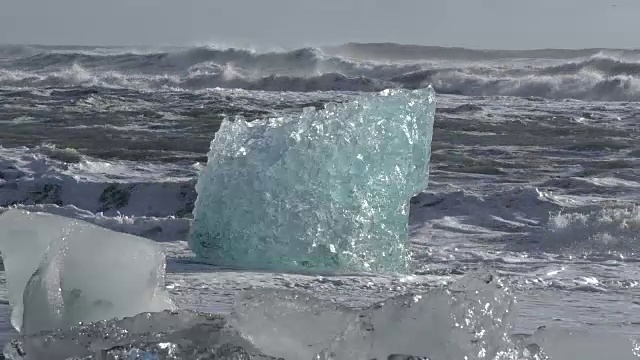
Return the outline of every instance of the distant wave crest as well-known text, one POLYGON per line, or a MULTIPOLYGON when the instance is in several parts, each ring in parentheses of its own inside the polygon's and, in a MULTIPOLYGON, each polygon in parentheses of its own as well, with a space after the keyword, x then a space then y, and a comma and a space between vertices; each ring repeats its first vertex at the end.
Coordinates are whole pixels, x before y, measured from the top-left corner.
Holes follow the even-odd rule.
POLYGON ((429 47, 392 44, 348 44, 342 46, 321 48, 304 48, 290 51, 262 53, 244 49, 203 47, 142 50, 136 49, 77 47, 0 46, 0 86, 25 87, 60 87, 81 85, 149 89, 153 90, 172 89, 239 88, 251 90, 282 91, 375 91, 390 87, 418 88, 431 84, 440 93, 480 96, 518 96, 562 99, 640 101, 640 53, 630 50, 604 50, 600 49, 503 51, 429 47))

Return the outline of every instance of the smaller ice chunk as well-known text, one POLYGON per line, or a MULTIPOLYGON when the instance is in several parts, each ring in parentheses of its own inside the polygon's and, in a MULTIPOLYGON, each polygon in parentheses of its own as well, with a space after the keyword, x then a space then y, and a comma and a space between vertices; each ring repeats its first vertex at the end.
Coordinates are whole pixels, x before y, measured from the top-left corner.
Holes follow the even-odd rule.
POLYGON ((78 359, 151 359, 157 360, 174 359, 268 360, 273 358, 260 354, 252 344, 241 336, 237 331, 229 326, 224 316, 181 310, 152 313, 144 313, 118 320, 111 320, 79 325, 63 330, 52 330, 30 335, 24 335, 6 344, 3 351, 6 359, 19 360, 45 359, 49 360, 78 359))
POLYGON ((158 311, 175 307, 164 287, 165 258, 161 247, 153 241, 135 236, 116 232, 82 221, 44 213, 33 213, 17 210, 9 210, 0 216, 0 251, 5 267, 10 304, 12 308, 11 323, 20 333, 29 334, 44 330, 69 327, 79 322, 88 322, 133 315, 147 311, 158 311))
POLYGON ((310 359, 334 341, 336 337, 357 320, 358 312, 341 305, 326 301, 320 301, 310 294, 291 290, 262 289, 243 292, 237 297, 234 310, 229 319, 230 323, 251 339, 253 343, 266 353, 287 359, 310 359))
POLYGON ((482 271, 467 275, 446 288, 435 289, 428 292, 402 295, 381 302, 362 312, 356 324, 350 328, 325 351, 340 359, 385 358, 391 354, 410 354, 431 359, 494 359, 498 353, 511 346, 509 335, 514 317, 512 313, 514 299, 509 289, 501 280, 490 273, 482 271))
POLYGON ((498 353, 510 347, 511 343, 508 333, 511 329, 513 297, 507 287, 490 273, 483 271, 468 275, 449 286, 422 293, 402 295, 378 303, 361 311, 352 310, 332 303, 316 299, 308 294, 289 291, 271 291, 257 290, 246 293, 239 297, 229 322, 250 339, 263 353, 288 359, 335 359, 348 360, 401 358, 410 354, 416 359, 423 357, 431 359, 494 359, 498 353))

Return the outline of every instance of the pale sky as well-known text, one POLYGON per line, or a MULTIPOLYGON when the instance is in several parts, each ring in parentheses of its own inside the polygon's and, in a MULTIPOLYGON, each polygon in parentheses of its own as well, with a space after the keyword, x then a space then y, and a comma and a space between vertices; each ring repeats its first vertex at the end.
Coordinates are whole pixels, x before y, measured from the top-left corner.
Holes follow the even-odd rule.
POLYGON ((336 44, 352 41, 363 42, 394 42, 429 45, 503 49, 534 48, 583 48, 587 47, 640 48, 640 0, 99 0, 0 0, 0 43, 15 43, 73 45, 177 45, 208 44, 287 48, 336 44))

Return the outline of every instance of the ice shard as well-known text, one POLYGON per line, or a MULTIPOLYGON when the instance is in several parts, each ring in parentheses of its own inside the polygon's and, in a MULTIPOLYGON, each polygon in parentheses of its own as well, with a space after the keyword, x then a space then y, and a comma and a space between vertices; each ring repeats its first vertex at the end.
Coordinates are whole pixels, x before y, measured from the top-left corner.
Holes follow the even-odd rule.
POLYGON ((12 308, 11 323, 20 333, 29 334, 44 330, 68 327, 79 322, 87 322, 134 315, 146 311, 160 311, 174 306, 164 288, 165 257, 160 246, 153 241, 127 234, 116 232, 82 221, 49 214, 10 210, 0 216, 0 249, 6 273, 9 301, 12 308))
POLYGON ((248 122, 239 117, 233 121, 225 120, 211 144, 207 165, 200 174, 196 188, 198 194, 189 240, 191 248, 200 258, 216 264, 244 268, 265 268, 282 270, 396 272, 406 272, 409 266, 410 254, 407 239, 408 204, 411 196, 425 189, 427 185, 435 105, 435 95, 431 87, 417 90, 387 90, 376 94, 362 95, 347 103, 329 104, 319 111, 308 107, 300 115, 248 122))

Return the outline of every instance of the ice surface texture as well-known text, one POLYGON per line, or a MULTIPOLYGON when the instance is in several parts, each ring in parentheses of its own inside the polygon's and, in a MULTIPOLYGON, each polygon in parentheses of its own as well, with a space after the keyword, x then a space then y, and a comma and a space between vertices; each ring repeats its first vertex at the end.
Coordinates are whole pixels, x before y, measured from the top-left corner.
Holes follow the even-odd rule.
POLYGON ((64 328, 81 321, 93 321, 133 315, 146 311, 160 311, 174 306, 164 288, 165 257, 159 245, 152 241, 131 235, 116 232, 82 221, 49 214, 10 210, 0 216, 0 249, 6 273, 9 301, 12 308, 11 323, 18 331, 27 334, 47 329, 64 328))
POLYGON ((60 360, 73 358, 94 359, 182 359, 187 360, 200 359, 240 360, 247 359, 273 359, 261 354, 235 330, 228 326, 225 318, 221 315, 206 314, 183 310, 154 313, 145 313, 119 320, 111 320, 76 326, 69 329, 48 331, 38 334, 23 336, 7 344, 3 351, 7 359, 36 360, 60 360))
POLYGON ((408 270, 410 257, 407 237, 408 203, 412 195, 426 188, 427 184, 436 95, 430 87, 417 90, 387 90, 377 94, 363 95, 349 103, 326 105, 322 111, 307 107, 300 116, 246 122, 243 118, 224 122, 211 144, 207 165, 200 175, 196 188, 198 194, 189 241, 191 248, 198 256, 216 264, 247 268, 335 270, 383 272, 404 272, 408 270))
POLYGON ((417 359, 421 357, 440 360, 469 360, 492 359, 507 350, 511 344, 507 335, 512 317, 513 298, 499 280, 489 274, 482 273, 469 275, 452 286, 439 288, 425 293, 403 295, 383 301, 363 310, 354 310, 296 291, 257 290, 244 293, 238 299, 233 313, 226 317, 185 311, 143 314, 117 321, 113 320, 78 326, 62 331, 51 331, 20 337, 6 346, 3 353, 10 359, 46 359, 51 360, 71 358, 96 359, 266 359, 276 357, 292 360, 324 360, 417 359))
POLYGON ((388 299, 363 310, 352 310, 330 302, 319 300, 308 294, 291 291, 270 291, 258 290, 247 292, 238 299, 235 310, 230 319, 230 323, 253 341, 254 345, 267 354, 288 359, 330 359, 351 360, 386 359, 393 354, 405 354, 433 359, 493 359, 500 353, 507 351, 510 345, 508 336, 514 316, 512 311, 513 299, 509 289, 490 273, 481 272, 469 275, 450 286, 436 289, 428 292, 403 295, 388 299))
POLYGON ((591 359, 637 359, 638 343, 618 335, 596 336, 557 329, 540 329, 532 335, 509 335, 515 315, 513 309, 514 301, 510 291, 501 280, 490 273, 481 271, 467 275, 448 287, 440 287, 427 292, 403 295, 388 299, 361 310, 352 309, 296 291, 254 290, 240 294, 233 311, 229 316, 208 314, 184 310, 141 314, 128 318, 84 324, 61 330, 51 330, 36 334, 20 336, 5 346, 3 353, 9 359, 33 360, 84 359, 136 359, 175 360, 179 359, 258 360, 279 359, 296 360, 422 360, 532 360, 551 359, 558 360, 591 359))

